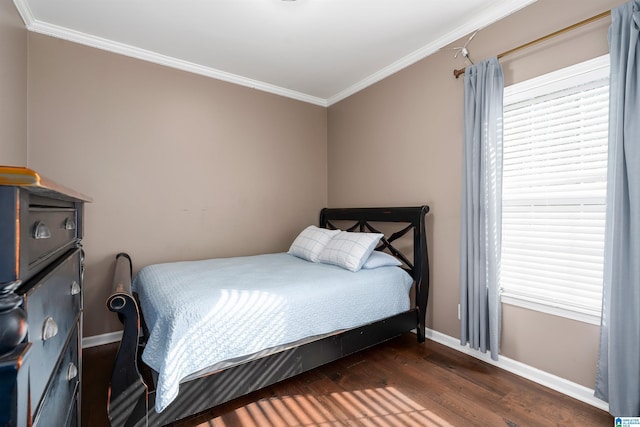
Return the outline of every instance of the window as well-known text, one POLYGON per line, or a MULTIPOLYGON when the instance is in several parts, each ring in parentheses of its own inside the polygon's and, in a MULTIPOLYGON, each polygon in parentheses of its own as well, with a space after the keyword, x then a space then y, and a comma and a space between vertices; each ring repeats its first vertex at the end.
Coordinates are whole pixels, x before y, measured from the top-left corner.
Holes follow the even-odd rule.
POLYGON ((607 163, 609 72, 608 55, 506 88, 504 97, 503 210, 501 275, 502 301, 595 324, 600 324, 602 289, 607 163))

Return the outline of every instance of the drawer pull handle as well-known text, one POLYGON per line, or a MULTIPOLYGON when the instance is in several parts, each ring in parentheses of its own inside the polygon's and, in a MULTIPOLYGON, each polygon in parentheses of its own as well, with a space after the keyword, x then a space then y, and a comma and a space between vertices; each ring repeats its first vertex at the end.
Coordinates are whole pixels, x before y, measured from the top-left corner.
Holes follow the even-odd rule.
POLYGON ((80 254, 80 279, 82 282, 84 277, 85 263, 85 255, 84 250, 81 249, 80 254))
POLYGON ((79 294, 81 290, 81 288, 78 282, 74 280, 71 285, 71 295, 74 296, 79 294))
POLYGON ((54 337, 58 334, 58 326, 57 324, 52 317, 47 317, 44 322, 42 336, 42 341, 46 341, 54 337))
POLYGON ((35 239, 47 239, 51 237, 51 233, 49 228, 48 228, 44 222, 38 221, 35 225, 33 235, 35 239))
POLYGON ((77 377, 78 373, 78 369, 77 368, 73 362, 71 362, 68 367, 67 374, 67 380, 70 381, 77 377))
POLYGON ((76 224, 73 218, 66 218, 64 224, 64 229, 67 230, 75 230, 76 228, 76 224))

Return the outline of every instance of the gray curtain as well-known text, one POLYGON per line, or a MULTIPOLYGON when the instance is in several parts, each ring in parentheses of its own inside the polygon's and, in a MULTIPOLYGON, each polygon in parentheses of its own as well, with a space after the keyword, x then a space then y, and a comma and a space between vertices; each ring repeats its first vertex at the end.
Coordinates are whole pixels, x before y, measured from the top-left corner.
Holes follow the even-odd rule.
POLYGON ((490 350, 492 359, 497 360, 499 351, 500 317, 499 285, 498 281, 501 238, 502 129, 503 101, 503 91, 504 87, 502 69, 496 57, 467 68, 464 79, 463 174, 461 220, 460 297, 461 343, 483 352, 490 350))
POLYGON ((640 1, 636 0, 612 10, 612 22, 609 34, 611 65, 608 176, 605 242, 603 306, 599 357, 596 387, 596 396, 609 402, 610 412, 615 416, 640 417, 640 61, 639 27, 640 23, 640 1))

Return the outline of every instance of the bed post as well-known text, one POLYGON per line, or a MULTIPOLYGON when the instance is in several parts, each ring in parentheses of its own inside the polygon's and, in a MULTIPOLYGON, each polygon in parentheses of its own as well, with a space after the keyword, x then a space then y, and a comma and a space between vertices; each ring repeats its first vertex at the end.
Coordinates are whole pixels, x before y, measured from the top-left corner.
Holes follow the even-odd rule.
POLYGON ((414 227, 414 262, 416 271, 416 302, 418 309, 417 338, 419 342, 424 342, 426 338, 426 316, 429 288, 429 268, 428 255, 427 238, 425 220, 426 215, 429 211, 429 206, 421 206, 418 220, 414 227), (420 259, 420 262, 415 261, 420 259))
POLYGON ((124 326, 123 336, 118 349, 109 387, 107 413, 112 426, 128 425, 127 421, 133 412, 146 411, 148 404, 148 389, 137 367, 140 324, 140 315, 138 306, 131 290, 132 264, 129 255, 120 252, 116 257, 116 266, 114 275, 112 295, 107 299, 107 306, 110 311, 117 313, 124 326))

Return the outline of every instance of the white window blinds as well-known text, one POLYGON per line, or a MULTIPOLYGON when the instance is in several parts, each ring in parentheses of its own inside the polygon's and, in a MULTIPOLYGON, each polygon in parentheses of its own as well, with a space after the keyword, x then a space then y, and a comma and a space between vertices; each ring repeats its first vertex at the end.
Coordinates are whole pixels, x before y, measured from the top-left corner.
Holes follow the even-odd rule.
POLYGON ((608 56, 505 89, 504 131, 503 210, 501 281, 503 300, 547 312, 598 324, 601 310, 607 164, 608 104, 608 56))

